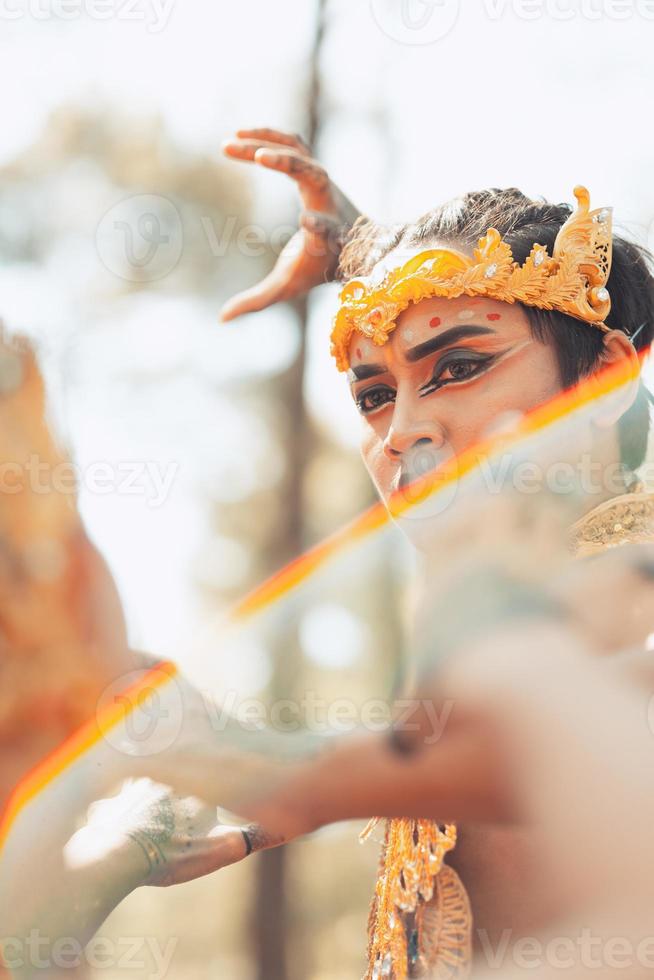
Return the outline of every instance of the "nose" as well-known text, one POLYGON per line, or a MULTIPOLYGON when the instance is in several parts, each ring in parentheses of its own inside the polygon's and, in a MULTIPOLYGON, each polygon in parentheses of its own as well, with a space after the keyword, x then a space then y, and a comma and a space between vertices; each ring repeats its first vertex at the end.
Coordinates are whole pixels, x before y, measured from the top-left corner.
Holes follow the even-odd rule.
POLYGON ((383 445, 385 456, 395 462, 400 462, 406 455, 421 449, 428 449, 439 450, 445 445, 446 437, 443 429, 437 422, 427 422, 422 425, 417 425, 402 429, 395 425, 391 425, 383 445))

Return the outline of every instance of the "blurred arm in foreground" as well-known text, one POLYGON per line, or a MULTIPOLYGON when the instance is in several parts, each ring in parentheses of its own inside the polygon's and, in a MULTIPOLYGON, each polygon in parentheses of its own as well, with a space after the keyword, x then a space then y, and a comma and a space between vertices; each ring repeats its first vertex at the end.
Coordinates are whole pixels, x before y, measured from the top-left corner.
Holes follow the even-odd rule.
MULTIPOLYGON (((633 976, 647 975, 652 965, 651 923, 645 910, 652 907, 654 868, 649 839, 654 800, 651 790, 654 761, 651 703, 654 690, 654 667, 645 646, 654 616, 654 550, 648 545, 622 548, 572 568, 551 593, 509 582, 498 592, 493 616, 475 597, 470 579, 461 580, 459 597, 466 596, 471 617, 484 622, 482 630, 462 628, 460 642, 454 642, 437 669, 424 661, 421 681, 414 692, 414 712, 399 722, 391 738, 369 735, 344 743, 315 765, 298 765, 281 791, 246 810, 250 817, 287 834, 302 833, 332 821, 375 814, 504 825, 525 831, 529 845, 528 887, 523 899, 528 924, 508 928, 505 916, 500 930, 485 929, 478 952, 478 969, 501 965, 505 976, 525 970, 520 943, 530 941, 530 974, 554 977, 562 948, 576 975, 609 975, 615 963, 612 942, 629 953, 633 976), (620 610, 620 628, 610 632, 611 611, 620 610), (594 952, 582 940, 592 936, 594 952)), ((441 604, 434 615, 446 616, 441 604)))
POLYGON ((74 473, 63 450, 56 444, 49 426, 42 378, 29 343, 2 334, 0 338, 0 663, 0 814, 0 942, 10 963, 16 948, 36 928, 54 940, 65 937, 84 945, 118 902, 137 886, 173 884, 208 873, 279 842, 254 825, 245 830, 220 824, 215 806, 140 776, 142 761, 133 752, 128 728, 116 743, 99 726, 101 706, 119 704, 125 688, 149 674, 155 662, 129 649, 123 612, 109 569, 86 535, 77 507, 74 473), (99 797, 118 790, 117 795, 93 804, 99 797))

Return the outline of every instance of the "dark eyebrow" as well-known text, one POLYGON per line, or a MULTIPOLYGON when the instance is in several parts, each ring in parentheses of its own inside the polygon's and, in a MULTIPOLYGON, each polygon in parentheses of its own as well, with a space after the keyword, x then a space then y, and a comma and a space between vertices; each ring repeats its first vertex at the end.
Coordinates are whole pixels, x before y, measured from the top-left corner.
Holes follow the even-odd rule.
MULTIPOLYGON (((413 363, 451 344, 463 339, 484 335, 497 333, 490 328, 479 325, 461 325, 447 330, 407 351, 405 356, 408 362, 413 363)), ((366 380, 370 378, 387 372, 388 367, 378 364, 361 364, 350 368, 350 382, 366 380)))
POLYGON ((387 372, 387 367, 379 364, 363 364, 350 368, 350 381, 361 381, 387 372))
POLYGON ((422 343, 407 351, 405 355, 407 361, 413 363, 453 343, 466 338, 497 333, 490 328, 479 325, 462 325, 447 330, 422 343))

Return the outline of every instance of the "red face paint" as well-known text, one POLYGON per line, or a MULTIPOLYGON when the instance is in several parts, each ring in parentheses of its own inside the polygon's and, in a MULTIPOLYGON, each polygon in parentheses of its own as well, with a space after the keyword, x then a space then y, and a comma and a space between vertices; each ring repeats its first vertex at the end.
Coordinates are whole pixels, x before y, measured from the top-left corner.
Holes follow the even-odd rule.
POLYGON ((490 321, 496 321, 500 319, 501 315, 497 313, 489 313, 486 318, 490 321))
POLYGON ((437 327, 442 323, 441 318, 440 318, 436 316, 432 318, 429 322, 429 326, 433 328, 437 327))

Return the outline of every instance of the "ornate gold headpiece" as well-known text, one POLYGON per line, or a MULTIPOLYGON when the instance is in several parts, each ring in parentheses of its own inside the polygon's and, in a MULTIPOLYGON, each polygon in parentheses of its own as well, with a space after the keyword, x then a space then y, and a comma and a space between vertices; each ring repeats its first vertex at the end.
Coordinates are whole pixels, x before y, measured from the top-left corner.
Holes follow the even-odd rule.
POLYGON ((610 310, 610 297, 606 285, 611 267, 612 249, 611 208, 590 211, 590 196, 586 188, 579 186, 573 190, 579 206, 558 231, 551 258, 544 246, 535 243, 523 266, 514 261, 510 246, 504 242, 496 229, 492 228, 479 241, 472 258, 454 250, 438 248, 421 252, 400 267, 389 272, 380 284, 374 286, 364 279, 350 280, 340 294, 341 305, 335 317, 331 339, 331 349, 340 372, 349 368, 349 342, 355 330, 379 345, 386 343, 400 313, 411 304, 432 297, 484 296, 509 303, 517 302, 548 310, 555 309, 604 330, 609 330, 604 321, 610 310))

